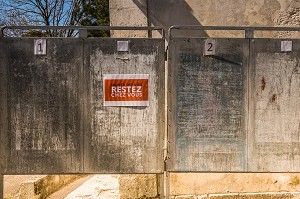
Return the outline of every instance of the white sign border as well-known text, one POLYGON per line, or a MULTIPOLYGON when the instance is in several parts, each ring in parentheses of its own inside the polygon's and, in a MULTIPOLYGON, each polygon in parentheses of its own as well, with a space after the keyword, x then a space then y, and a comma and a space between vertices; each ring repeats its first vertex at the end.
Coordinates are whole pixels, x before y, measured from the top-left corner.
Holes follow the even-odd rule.
POLYGON ((119 107, 122 106, 148 106, 150 105, 149 100, 149 74, 103 74, 103 106, 119 107), (105 98, 105 80, 109 80, 107 79, 147 79, 148 81, 148 101, 106 101, 105 98))

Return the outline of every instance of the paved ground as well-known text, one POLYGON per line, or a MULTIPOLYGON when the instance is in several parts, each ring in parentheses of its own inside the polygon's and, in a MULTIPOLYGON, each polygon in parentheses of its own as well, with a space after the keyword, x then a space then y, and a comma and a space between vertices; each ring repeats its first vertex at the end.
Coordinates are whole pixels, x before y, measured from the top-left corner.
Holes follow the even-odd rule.
MULTIPOLYGON (((49 196, 48 199, 119 199, 119 184, 118 175, 88 175, 78 179, 49 196)), ((5 199, 18 199, 18 193, 20 184, 24 181, 37 177, 37 175, 4 175, 4 191, 5 199)))
POLYGON ((119 186, 118 175, 94 175, 92 176, 87 176, 83 178, 81 178, 68 185, 57 192, 48 197, 48 199, 119 199, 119 186))

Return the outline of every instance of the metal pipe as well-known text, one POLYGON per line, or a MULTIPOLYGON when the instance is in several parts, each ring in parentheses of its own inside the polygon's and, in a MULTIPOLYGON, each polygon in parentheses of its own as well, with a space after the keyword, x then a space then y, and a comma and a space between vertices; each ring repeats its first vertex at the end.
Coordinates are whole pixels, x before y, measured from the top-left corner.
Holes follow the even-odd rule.
POLYGON ((245 36, 246 35, 249 35, 247 34, 246 33, 250 33, 256 31, 300 31, 300 27, 252 27, 234 26, 205 26, 187 25, 174 25, 169 28, 168 34, 169 38, 172 38, 172 30, 240 30, 245 31, 245 36))
POLYGON ((144 31, 142 30, 149 31, 154 31, 156 30, 161 32, 161 35, 163 39, 164 37, 164 31, 162 28, 158 27, 148 27, 128 26, 3 26, 5 27, 1 27, 2 36, 4 36, 3 31, 3 30, 8 29, 30 30, 32 29, 47 30, 51 29, 53 30, 57 30, 61 29, 62 30, 68 30, 66 29, 73 30, 137 30, 144 31))

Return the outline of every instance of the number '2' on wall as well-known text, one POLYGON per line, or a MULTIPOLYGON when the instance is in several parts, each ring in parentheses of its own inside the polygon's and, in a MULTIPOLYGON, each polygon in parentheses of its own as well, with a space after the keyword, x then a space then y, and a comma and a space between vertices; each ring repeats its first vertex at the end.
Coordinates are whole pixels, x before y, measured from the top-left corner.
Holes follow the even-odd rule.
POLYGON ((216 41, 213 39, 208 38, 208 39, 205 40, 204 51, 204 55, 216 55, 216 49, 215 51, 216 47, 216 41))

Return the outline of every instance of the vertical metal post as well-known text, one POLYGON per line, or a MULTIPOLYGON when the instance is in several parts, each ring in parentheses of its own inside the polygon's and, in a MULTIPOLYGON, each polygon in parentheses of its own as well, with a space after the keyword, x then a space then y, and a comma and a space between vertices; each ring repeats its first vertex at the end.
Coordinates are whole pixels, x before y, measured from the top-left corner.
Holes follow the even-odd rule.
POLYGON ((79 38, 87 38, 88 34, 87 30, 85 29, 79 29, 79 38))
POLYGON ((1 199, 4 198, 4 192, 3 194, 4 190, 4 177, 1 172, 0 177, 0 197, 1 199))
MULTIPOLYGON (((4 166, 4 155, 5 155, 7 140, 6 142, 7 136, 5 135, 7 128, 7 70, 6 59, 3 59, 3 53, 5 48, 1 44, 0 49, 0 58, 2 66, 0 68, 0 199, 4 198, 4 178, 3 174, 4 166)), ((0 38, 4 37, 3 33, 4 27, 0 27, 0 38)))
MULTIPOLYGON (((169 123, 168 120, 168 93, 169 89, 168 88, 168 81, 169 75, 168 77, 169 71, 168 66, 169 50, 168 52, 170 41, 169 39, 166 47, 165 48, 165 70, 166 68, 165 77, 165 108, 164 106, 165 112, 165 118, 164 133, 165 131, 164 138, 164 172, 162 176, 163 176, 164 192, 164 197, 165 199, 169 199, 170 198, 169 189, 169 174, 168 169, 169 171, 168 164, 169 156, 168 152, 169 146, 168 124, 169 123)), ((162 35, 164 35, 163 28, 162 30, 162 35)))
POLYGON ((4 35, 4 26, 0 27, 0 37, 1 39, 4 35))
POLYGON ((254 30, 252 29, 245 29, 245 38, 250 38, 248 39, 254 38, 254 30))
MULTIPOLYGON (((149 10, 149 0, 147 0, 146 3, 146 10, 147 22, 147 26, 150 27, 151 25, 151 18, 149 10)), ((148 30, 148 38, 152 38, 152 31, 150 30, 148 30)))

